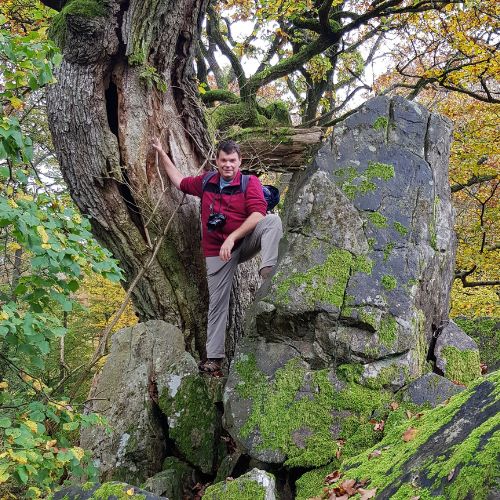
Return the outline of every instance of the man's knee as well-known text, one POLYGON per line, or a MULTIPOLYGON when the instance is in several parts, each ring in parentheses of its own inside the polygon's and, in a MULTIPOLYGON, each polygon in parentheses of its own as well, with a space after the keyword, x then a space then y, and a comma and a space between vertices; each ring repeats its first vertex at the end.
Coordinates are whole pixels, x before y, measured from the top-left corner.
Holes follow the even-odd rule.
POLYGON ((274 228, 272 229, 277 228, 282 229, 282 224, 281 219, 278 215, 274 214, 268 214, 260 221, 263 222, 267 227, 274 228))

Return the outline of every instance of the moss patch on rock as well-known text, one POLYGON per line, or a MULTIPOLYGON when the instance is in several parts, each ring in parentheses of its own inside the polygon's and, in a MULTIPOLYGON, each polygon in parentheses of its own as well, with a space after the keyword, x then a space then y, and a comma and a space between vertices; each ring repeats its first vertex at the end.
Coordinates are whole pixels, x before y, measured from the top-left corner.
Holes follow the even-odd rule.
POLYGON ((306 302, 311 306, 317 303, 329 304, 341 308, 345 300, 345 291, 349 278, 353 272, 362 272, 366 274, 371 274, 373 263, 370 259, 364 256, 354 256, 349 252, 340 248, 333 248, 323 264, 317 265, 302 273, 296 273, 284 279, 277 287, 277 301, 285 304, 289 302, 291 289, 302 295, 306 302))
POLYGON ((395 289, 397 285, 397 281, 395 277, 391 275, 384 275, 383 277, 382 275, 381 283, 384 288, 385 289, 389 291, 395 289))
POLYGON ((254 355, 248 355, 238 360, 235 367, 241 381, 235 388, 239 396, 252 401, 252 407, 248 418, 240 432, 242 438, 247 438, 254 432, 258 432, 262 449, 278 450, 286 455, 285 466, 320 466, 329 462, 334 458, 338 447, 335 439, 341 438, 346 440, 346 447, 351 445, 355 448, 370 446, 378 437, 369 423, 372 413, 390 402, 391 398, 390 393, 383 391, 373 391, 348 380, 340 382, 329 370, 306 371, 297 359, 292 359, 282 368, 276 371, 272 380, 259 370, 254 355), (340 429, 339 436, 334 435, 332 428, 340 429), (305 394, 303 387, 307 387, 305 394))
POLYGON ((387 218, 377 211, 373 211, 375 212, 370 212, 367 217, 370 222, 376 227, 380 229, 382 228, 386 228, 387 226, 387 218))
POLYGON ((266 487, 274 488, 274 478, 268 473, 254 469, 234 480, 220 482, 208 487, 203 496, 203 499, 207 500, 265 500, 267 496, 266 487))
MULTIPOLYGON (((496 372, 485 380, 477 382, 474 387, 453 397, 448 404, 425 411, 422 415, 404 419, 398 424, 386 428, 386 434, 382 441, 370 449, 355 457, 345 460, 341 467, 344 473, 340 481, 348 479, 369 479, 369 489, 376 488, 381 498, 409 499, 413 494, 425 498, 455 499, 460 500, 467 498, 484 499, 498 486, 499 469, 498 460, 500 415, 497 410, 500 396, 500 373, 496 372), (370 457, 370 453, 376 449, 381 450, 381 455, 370 457), (402 438, 408 429, 412 429, 409 439, 402 438), (469 429, 466 425, 474 426, 469 429)), ((324 483, 315 491, 307 490, 308 495, 321 495, 324 483)), ((307 498, 297 495, 298 499, 307 498)))
POLYGON ((198 374, 184 376, 174 395, 168 388, 163 391, 159 399, 159 406, 168 419, 169 429, 169 436, 174 442, 187 461, 197 466, 205 473, 212 472, 214 456, 214 433, 216 426, 217 413, 203 380, 198 374))
POLYGON ((447 346, 442 350, 441 355, 446 362, 445 369, 445 376, 450 380, 458 382, 467 385, 476 379, 481 375, 480 370, 480 364, 479 353, 474 350, 460 350, 452 346, 447 346))
POLYGON ((95 490, 90 498, 93 500, 108 500, 112 498, 116 500, 145 500, 146 496, 142 494, 135 494, 133 487, 125 483, 112 482, 102 484, 97 490, 95 490), (130 493, 132 489, 132 495, 130 493))
POLYGON ((397 323, 394 317, 390 316, 386 316, 381 322, 378 331, 379 340, 385 347, 390 348, 394 345, 397 337, 397 323))

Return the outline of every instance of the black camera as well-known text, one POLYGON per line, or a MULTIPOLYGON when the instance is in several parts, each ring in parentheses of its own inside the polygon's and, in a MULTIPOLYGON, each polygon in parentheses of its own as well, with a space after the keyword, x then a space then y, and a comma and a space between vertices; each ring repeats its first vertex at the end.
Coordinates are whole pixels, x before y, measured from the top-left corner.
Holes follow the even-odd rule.
POLYGON ((220 213, 211 213, 208 218, 207 225, 208 231, 213 231, 224 226, 226 222, 226 217, 224 214, 220 213))

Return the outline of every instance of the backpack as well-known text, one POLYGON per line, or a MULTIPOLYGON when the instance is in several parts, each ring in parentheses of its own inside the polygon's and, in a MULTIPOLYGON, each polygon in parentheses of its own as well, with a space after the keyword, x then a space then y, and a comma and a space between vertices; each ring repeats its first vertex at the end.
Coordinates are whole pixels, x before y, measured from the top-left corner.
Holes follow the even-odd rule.
MULTIPOLYGON (((267 207, 266 211, 271 213, 280 200, 280 193, 278 189, 274 186, 270 185, 263 185, 262 188, 265 199, 267 203, 267 207)), ((209 171, 204 177, 202 181, 202 192, 204 192, 209 181, 213 176, 217 174, 217 171, 209 171)), ((241 189, 243 193, 245 193, 249 182, 250 175, 242 174, 241 179, 241 189)))

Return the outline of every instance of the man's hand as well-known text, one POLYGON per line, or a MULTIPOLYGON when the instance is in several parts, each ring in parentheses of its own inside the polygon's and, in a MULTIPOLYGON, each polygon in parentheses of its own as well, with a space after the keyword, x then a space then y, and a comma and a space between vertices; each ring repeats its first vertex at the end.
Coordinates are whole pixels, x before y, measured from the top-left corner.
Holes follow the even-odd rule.
POLYGON ((169 157, 164 150, 162 146, 159 138, 155 137, 151 143, 151 146, 155 149, 158 154, 159 163, 162 165, 170 180, 177 189, 180 189, 180 184, 183 178, 183 176, 175 166, 169 157))
POLYGON ((151 145, 158 153, 162 153, 163 151, 163 149, 159 138, 155 137, 152 142, 151 145))
POLYGON ((228 262, 231 258, 231 252, 235 244, 235 242, 233 238, 229 235, 221 246, 219 254, 221 260, 225 262, 228 262))

